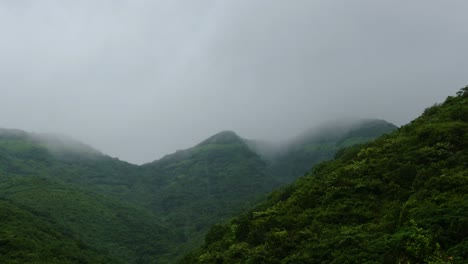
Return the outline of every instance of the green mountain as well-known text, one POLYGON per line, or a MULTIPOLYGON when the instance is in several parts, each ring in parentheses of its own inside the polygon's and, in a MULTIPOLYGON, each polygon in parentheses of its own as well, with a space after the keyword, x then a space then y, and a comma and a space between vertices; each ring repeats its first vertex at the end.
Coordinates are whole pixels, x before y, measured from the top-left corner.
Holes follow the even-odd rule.
MULTIPOLYGON (((65 136, 28 133, 17 130, 0 129, 0 207, 15 213, 9 226, 22 227, 28 218, 35 218, 34 227, 40 230, 49 230, 46 234, 41 234, 46 240, 49 234, 56 234, 58 243, 63 239, 70 248, 71 254, 56 258, 65 263, 96 263, 100 261, 116 263, 169 263, 201 244, 206 233, 213 224, 225 221, 265 199, 267 193, 287 182, 275 172, 280 171, 288 158, 295 162, 289 167, 300 166, 291 156, 300 156, 304 161, 303 167, 287 175, 289 181, 302 175, 303 171, 322 159, 309 159, 308 151, 299 152, 315 142, 308 137, 289 145, 288 151, 283 152, 274 159, 268 159, 259 151, 252 148, 252 142, 241 138, 233 132, 227 131, 216 134, 190 149, 182 150, 156 161, 140 166, 133 165, 108 156, 82 143, 65 136)), ((52 239, 50 245, 33 240, 34 247, 21 250, 12 247, 7 251, 14 256, 18 250, 17 262, 53 262, 45 252, 55 252, 57 246, 52 239), (37 254, 28 261, 27 254, 37 254)), ((348 135, 342 131, 352 131, 351 127, 335 129, 334 133, 339 134, 334 140, 353 141, 355 137, 367 141, 366 134, 348 135)), ((323 159, 329 159, 342 146, 335 142, 335 147, 326 151, 323 159)), ((12 262, 5 255, 0 255, 0 261, 12 262)), ((326 148, 318 148, 314 153, 324 153, 326 148)))
POLYGON ((0 199, 0 259, 1 263, 20 264, 28 263, 35 264, 51 264, 74 263, 119 263, 118 261, 102 254, 85 245, 83 242, 72 237, 64 230, 59 229, 48 219, 29 211, 15 205, 10 202, 0 199))
POLYGON ((135 187, 133 200, 143 203, 154 211, 164 216, 164 219, 171 222, 179 232, 180 239, 191 244, 203 237, 209 227, 213 224, 231 217, 254 204, 260 195, 271 191, 276 184, 265 172, 265 163, 258 155, 251 151, 242 139, 232 131, 218 133, 192 148, 174 153, 154 162, 141 166, 144 172, 135 187))
POLYGON ((324 124, 316 128, 307 131, 285 143, 279 144, 274 144, 258 141, 249 141, 249 146, 268 162, 268 173, 283 185, 291 182, 308 172, 313 166, 321 162, 333 159, 334 156, 340 149, 354 145, 368 142, 384 134, 396 130, 396 126, 383 120, 371 119, 363 119, 365 120, 343 121, 324 124))
POLYGON ((52 179, 62 181, 67 184, 82 186, 106 193, 121 195, 129 190, 127 189, 133 185, 138 173, 138 166, 121 161, 103 154, 89 146, 65 136, 28 133, 19 130, 5 129, 0 129, 0 158, 1 166, 0 171, 22 175, 36 175, 41 174, 52 179))
POLYGON ((426 109, 421 117, 392 133, 367 144, 348 148, 337 153, 335 160, 323 163, 289 186, 271 194, 269 199, 254 209, 236 218, 229 223, 213 226, 206 237, 204 246, 185 257, 182 263, 436 263, 467 263, 468 259, 468 86, 454 97, 450 97, 442 104, 426 109))
MULTIPOLYGON (((6 246, 1 248, 6 251, 0 255, 0 262, 5 263, 74 263, 100 263, 97 259, 113 259, 112 263, 150 263, 154 261, 162 262, 174 241, 170 228, 166 227, 152 212, 139 206, 122 201, 110 195, 117 189, 121 189, 121 179, 115 176, 121 176, 125 171, 114 174, 116 168, 111 168, 116 161, 95 152, 84 155, 80 150, 66 151, 62 148, 63 155, 57 158, 56 153, 37 141, 36 135, 13 130, 0 130, 0 212, 10 212, 9 217, 0 221, 6 231, 0 238, 6 246), (63 243, 70 251, 59 250, 63 243), (17 230, 31 230, 31 234, 17 230), (56 253, 58 258, 52 258, 56 253), (70 159, 74 154, 76 158, 70 159)), ((129 164, 121 163, 118 168, 126 168, 129 164)))

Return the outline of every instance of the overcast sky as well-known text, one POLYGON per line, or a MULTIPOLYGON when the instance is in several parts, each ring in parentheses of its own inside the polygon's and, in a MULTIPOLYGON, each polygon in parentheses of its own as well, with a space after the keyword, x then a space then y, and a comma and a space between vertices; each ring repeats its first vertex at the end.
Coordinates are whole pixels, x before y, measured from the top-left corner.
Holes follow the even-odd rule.
POLYGON ((94 0, 66 1, 0 0, 0 127, 66 134, 85 142, 110 155, 134 163, 148 162, 179 149, 187 148, 222 130, 233 130, 245 138, 278 140, 293 136, 320 122, 347 117, 378 118, 402 125, 417 117, 426 107, 443 100, 468 84, 468 0, 418 0, 359 1, 269 0, 188 0, 184 1, 94 0))

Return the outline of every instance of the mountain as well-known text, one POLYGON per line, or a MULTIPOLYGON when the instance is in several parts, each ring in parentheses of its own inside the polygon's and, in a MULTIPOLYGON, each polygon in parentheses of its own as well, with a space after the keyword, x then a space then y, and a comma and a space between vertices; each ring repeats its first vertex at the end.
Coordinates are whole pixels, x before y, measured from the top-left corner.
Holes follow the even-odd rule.
MULTIPOLYGON (((68 240, 71 247, 76 244, 94 257, 93 263, 99 263, 96 259, 108 258, 117 263, 170 263, 202 243, 206 233, 213 224, 225 221, 265 199, 267 193, 287 182, 277 174, 285 167, 300 167, 296 160, 300 156, 304 161, 303 167, 288 174, 288 182, 302 175, 302 171, 312 166, 321 159, 311 159, 307 151, 300 152, 314 142, 309 136, 293 141, 283 153, 274 148, 276 159, 269 159, 258 150, 253 148, 252 141, 246 140, 231 131, 225 131, 212 136, 191 148, 168 155, 159 160, 139 166, 112 158, 89 146, 66 136, 29 133, 18 130, 0 129, 0 203, 23 210, 19 219, 25 215, 37 218, 36 228, 50 230, 68 240), (289 159, 292 164, 286 164, 289 159)), ((334 127, 335 141, 357 138, 368 140, 363 133, 350 136, 342 131, 352 131, 350 124, 339 129, 334 127)), ((318 149, 313 153, 331 158, 341 145, 335 142, 335 147, 325 154, 325 148, 318 149)), ((71 255, 61 259, 74 263, 83 257, 71 255)), ((43 249, 36 245, 38 250, 53 249, 45 244, 43 249)), ((51 260, 35 258, 32 260, 46 262, 51 260)), ((18 219, 17 226, 24 225, 24 221, 18 219)), ((0 262, 5 260, 0 254, 0 262)), ((21 262, 27 259, 17 258, 21 262)))
POLYGON ((10 129, 0 129, 0 160, 2 166, 0 170, 21 175, 35 175, 40 171, 44 177, 48 177, 60 180, 68 184, 83 186, 107 193, 119 193, 126 192, 128 187, 132 185, 135 179, 135 174, 137 174, 138 166, 124 162, 114 158, 107 156, 87 145, 65 136, 60 135, 28 133, 23 131, 10 129))
POLYGON ((47 144, 38 141, 35 135, 15 130, 0 130, 0 212, 10 215, 0 221, 5 235, 0 237, 2 247, 7 252, 0 254, 0 263, 76 263, 150 263, 154 261, 162 262, 171 247, 175 243, 171 229, 165 225, 151 211, 134 204, 117 199, 114 191, 125 188, 120 186, 125 170, 114 173, 116 169, 128 168, 128 164, 114 160, 97 152, 72 149, 61 148, 63 155, 69 155, 65 158, 56 156, 57 152, 50 151, 47 144))
POLYGON ((0 199, 0 261, 3 263, 20 264, 51 264, 74 263, 119 263, 117 260, 98 252, 87 246, 81 241, 72 237, 64 230, 57 229, 49 219, 40 216, 15 205, 10 202, 0 199))
POLYGON ((397 130, 370 143, 345 149, 336 154, 336 159, 316 166, 308 174, 286 187, 271 194, 267 201, 234 219, 230 223, 213 226, 206 237, 204 246, 185 257, 182 263, 440 263, 468 263, 468 86, 454 96, 450 96, 443 104, 426 109, 421 117, 397 130))
POLYGON ((133 189, 133 195, 130 199, 136 203, 143 204, 159 215, 163 215, 164 219, 172 223, 181 240, 185 242, 180 248, 181 253, 200 243, 208 228, 212 225, 227 219, 244 210, 253 206, 269 192, 275 188, 284 185, 285 179, 277 176, 279 172, 295 167, 299 167, 287 173, 289 182, 302 175, 296 171, 308 169, 320 161, 330 159, 341 147, 371 140, 379 135, 394 129, 395 126, 381 120, 365 120, 344 125, 329 127, 327 131, 313 134, 309 132, 308 137, 303 137, 288 144, 288 150, 278 155, 276 159, 269 161, 252 147, 252 141, 245 140, 231 131, 225 131, 217 134, 207 139, 190 149, 178 151, 159 160, 142 166, 144 172, 133 189), (334 147, 310 149, 312 144, 324 146, 327 144, 334 147), (321 138, 332 132, 336 135, 326 141, 321 138))
POLYGON ((268 171, 276 180, 282 184, 290 183, 310 170, 314 165, 324 161, 331 160, 340 149, 354 145, 368 142, 384 134, 395 130, 398 127, 386 121, 374 119, 365 119, 361 120, 352 120, 326 123, 309 130, 294 138, 282 144, 275 144, 259 141, 249 141, 249 146, 262 157, 269 162, 268 171))
POLYGON ((179 151, 162 159, 142 166, 144 173, 135 187, 133 200, 141 202, 174 224, 182 240, 191 243, 202 237, 211 225, 228 218, 254 204, 260 195, 267 193, 276 185, 265 172, 265 164, 259 156, 250 150, 243 140, 233 132, 227 131, 213 136, 190 149, 179 151))

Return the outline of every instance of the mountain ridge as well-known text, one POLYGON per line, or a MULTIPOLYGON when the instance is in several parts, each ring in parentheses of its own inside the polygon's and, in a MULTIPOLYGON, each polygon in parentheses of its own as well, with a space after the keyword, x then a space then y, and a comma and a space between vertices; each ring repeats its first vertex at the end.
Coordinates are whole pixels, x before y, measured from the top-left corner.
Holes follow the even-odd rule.
POLYGON ((266 194, 283 184, 270 174, 268 162, 252 149, 249 142, 232 131, 222 131, 211 136, 190 148, 169 154, 158 160, 142 165, 134 165, 106 155, 81 142, 62 136, 28 133, 21 130, 0 130, 0 165, 0 190, 3 194, 0 199, 8 199, 16 205, 54 221, 56 227, 65 230, 72 240, 77 239, 91 248, 97 255, 102 254, 131 263, 171 262, 203 242, 203 237, 211 225, 226 220, 263 200, 266 194), (114 229, 104 226, 106 220, 96 212, 106 215, 119 229, 114 229), (149 240, 158 240, 151 249, 147 244, 149 240), (139 232, 139 228, 153 231, 148 234, 139 232), (121 242, 111 243, 112 236, 121 242), (89 227, 100 231, 89 233, 89 227), (92 219, 91 223, 84 222, 83 218, 92 219), (126 221, 129 227, 123 226, 126 221))
POLYGON ((268 200, 238 216, 229 223, 214 225, 205 238, 205 244, 185 257, 181 263, 354 263, 398 263, 463 264, 468 260, 468 145, 468 85, 454 96, 450 96, 442 103, 426 109, 422 115, 408 124, 371 142, 341 150, 334 160, 319 164, 308 173, 290 185, 272 193, 268 200))

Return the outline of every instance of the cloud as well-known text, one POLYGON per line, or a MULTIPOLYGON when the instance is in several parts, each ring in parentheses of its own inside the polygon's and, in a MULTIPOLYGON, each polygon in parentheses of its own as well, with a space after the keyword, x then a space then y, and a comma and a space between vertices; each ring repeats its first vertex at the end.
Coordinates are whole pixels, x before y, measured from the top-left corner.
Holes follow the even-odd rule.
POLYGON ((266 139, 285 139, 326 120, 348 117, 385 119, 401 126, 420 114, 425 107, 441 101, 467 83, 468 57, 465 48, 468 44, 468 19, 464 13, 468 6, 467 1, 315 1, 247 0, 153 1, 26 1, 0 1, 0 126, 39 132, 64 133, 84 141, 113 156, 136 163, 147 162, 179 149, 188 147, 221 130, 234 130, 244 137, 266 139))

